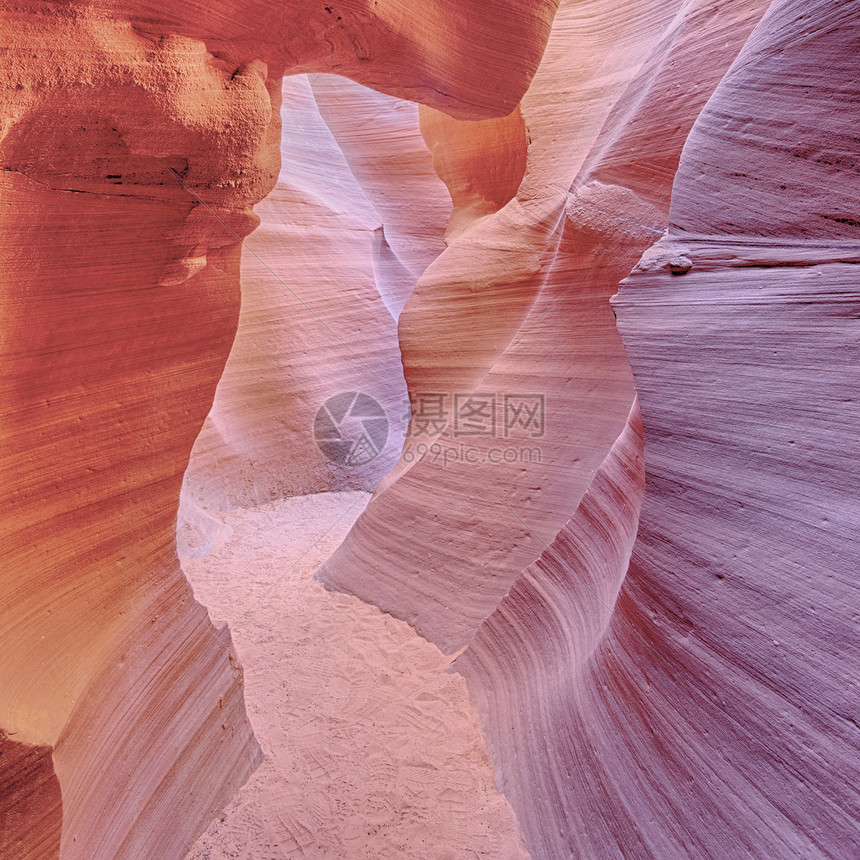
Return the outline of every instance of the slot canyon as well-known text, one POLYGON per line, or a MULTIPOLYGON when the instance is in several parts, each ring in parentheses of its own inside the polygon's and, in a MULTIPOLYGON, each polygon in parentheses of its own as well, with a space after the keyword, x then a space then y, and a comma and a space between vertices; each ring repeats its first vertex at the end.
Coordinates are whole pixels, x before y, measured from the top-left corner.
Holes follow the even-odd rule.
POLYGON ((860 4, 855 0, 135 0, 2 0, 0 168, 0 860, 281 860, 467 860, 860 858, 860 4))

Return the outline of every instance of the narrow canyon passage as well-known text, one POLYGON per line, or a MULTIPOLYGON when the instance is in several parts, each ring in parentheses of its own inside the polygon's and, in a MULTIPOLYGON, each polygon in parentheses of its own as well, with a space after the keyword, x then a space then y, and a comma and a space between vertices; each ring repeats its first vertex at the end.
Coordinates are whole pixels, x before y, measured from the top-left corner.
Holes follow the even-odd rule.
POLYGON ((183 569, 217 626, 228 622, 244 669, 247 711, 266 760, 188 853, 189 860, 308 858, 399 858, 516 860, 528 857, 511 808, 494 787, 493 771, 463 677, 445 672, 450 660, 407 625, 352 597, 327 591, 312 574, 343 538, 370 498, 362 491, 298 497, 218 515, 231 531, 223 543, 201 558, 184 560, 183 569))
POLYGON ((0 530, 0 860, 370 860, 508 860, 843 860, 860 857, 860 579, 860 159, 860 3, 838 0, 226 0, 156 4, 133 0, 7 3, 0 20, 0 530))

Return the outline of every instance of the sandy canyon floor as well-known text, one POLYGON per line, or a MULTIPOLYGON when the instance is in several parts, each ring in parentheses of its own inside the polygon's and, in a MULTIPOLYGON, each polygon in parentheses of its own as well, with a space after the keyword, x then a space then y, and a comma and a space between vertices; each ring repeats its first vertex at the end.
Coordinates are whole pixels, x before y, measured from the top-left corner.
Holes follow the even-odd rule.
POLYGON ((515 860, 528 857, 511 808, 494 786, 492 766, 462 677, 446 673, 450 660, 405 624, 352 597, 328 591, 313 578, 314 569, 337 547, 370 498, 367 493, 349 492, 300 497, 221 515, 232 533, 222 545, 205 556, 182 564, 199 600, 207 606, 215 624, 228 622, 245 670, 246 708, 267 760, 191 849, 189 860, 311 858, 457 860, 464 858, 515 860))

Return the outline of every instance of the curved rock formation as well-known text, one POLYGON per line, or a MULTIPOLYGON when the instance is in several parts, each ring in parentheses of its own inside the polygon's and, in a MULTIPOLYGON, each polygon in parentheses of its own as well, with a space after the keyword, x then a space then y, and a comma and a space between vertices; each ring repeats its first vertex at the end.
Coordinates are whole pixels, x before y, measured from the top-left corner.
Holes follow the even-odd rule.
MULTIPOLYGON (((857 652, 856 573, 860 565, 860 499, 852 468, 858 453, 858 270, 860 239, 856 113, 860 88, 856 67, 860 20, 845 4, 780 1, 770 9, 700 116, 688 140, 674 186, 669 233, 624 284, 614 305, 642 398, 648 475, 641 521, 610 658, 617 674, 594 704, 607 716, 623 676, 643 690, 621 737, 642 759, 662 765, 621 796, 609 789, 601 799, 602 818, 651 798, 657 789, 672 802, 639 829, 641 839, 660 843, 663 856, 689 856, 689 845, 706 854, 715 843, 757 856, 843 857, 860 852, 856 707, 857 652), (682 277, 673 276, 671 262, 684 258, 690 267, 682 277), (664 848, 683 822, 674 853, 664 848), (671 756, 661 739, 674 736, 671 756)), ((623 781, 631 768, 607 762, 623 781)))
POLYGON ((137 0, 98 0, 92 3, 38 4, 4 9, 2 89, 5 109, 2 143, 2 380, 0 632, 8 645, 0 659, 0 727, 23 751, 15 753, 14 793, 2 797, 3 844, 48 857, 62 821, 61 855, 68 857, 178 856, 260 760, 242 703, 241 673, 226 630, 215 631, 178 568, 174 527, 182 476, 226 361, 238 320, 240 242, 259 222, 249 208, 271 190, 278 174, 281 75, 286 71, 334 71, 465 116, 507 114, 518 102, 543 51, 555 3, 441 0, 413 12, 398 2, 171 4, 167 8, 137 0), (28 804, 43 791, 52 796, 44 846, 28 842, 28 804), (61 808, 43 768, 49 749, 62 794, 61 808), (480 79, 501 66, 490 89, 480 79))
POLYGON ((414 401, 433 393, 446 394, 450 425, 437 438, 418 433, 415 421, 399 467, 387 478, 345 542, 321 571, 323 581, 368 599, 409 622, 448 653, 464 646, 521 574, 546 549, 571 515, 626 421, 633 399, 633 381, 608 300, 639 257, 665 230, 673 169, 691 125, 762 11, 762 2, 737 2, 714 9, 706 3, 656 5, 645 27, 623 2, 588 17, 579 3, 562 4, 543 62, 520 108, 526 132, 515 134, 521 120, 512 114, 502 135, 499 121, 464 123, 425 116, 424 130, 455 204, 449 247, 422 276, 400 319, 400 336, 406 380, 414 401), (468 404, 472 400, 494 404, 496 426, 486 433, 458 432, 456 404, 468 404), (542 403, 546 421, 539 429, 510 426, 518 403, 542 403), (527 165, 515 197, 493 214, 493 198, 502 204, 522 158, 527 165), (391 540, 395 529, 410 540, 391 540), (499 149, 485 146, 491 137, 499 149))
POLYGON ((330 75, 311 75, 311 86, 320 112, 338 145, 353 175, 379 215, 382 231, 378 232, 374 250, 374 270, 379 291, 394 317, 398 318, 420 275, 444 249, 444 234, 451 212, 451 202, 445 186, 434 171, 432 160, 418 128, 419 105, 371 91, 348 80, 330 75), (386 270, 399 269, 402 274, 396 278, 385 278, 386 270))
MULTIPOLYGON (((581 808, 581 782, 603 768, 598 756, 589 762, 579 746, 590 729, 584 694, 595 653, 601 649, 614 613, 633 547, 644 486, 642 425, 638 404, 634 403, 625 428, 602 464, 574 515, 539 559, 524 572, 454 666, 467 679, 484 719, 484 728, 491 741, 502 788, 517 812, 534 857, 590 856, 582 845, 594 830, 581 808)), ((613 852, 629 855, 629 846, 593 840, 594 857, 613 852)))
POLYGON ((456 660, 478 705, 497 769, 534 857, 834 857, 860 854, 855 585, 860 535, 856 481, 858 318, 857 107, 860 18, 853 4, 827 0, 485 0, 174 3, 99 0, 9 7, 3 13, 0 239, 0 421, 0 855, 27 858, 179 857, 261 760, 244 708, 242 673, 226 627, 216 629, 180 571, 175 527, 183 484, 180 550, 205 553, 223 527, 206 511, 332 488, 376 488, 372 501, 319 576, 407 621, 456 660), (373 395, 393 422, 386 449, 363 471, 325 460, 310 433, 322 400, 347 390, 373 395))
MULTIPOLYGON (((212 407, 194 449, 185 478, 183 506, 192 508, 180 527, 190 531, 194 507, 221 510, 332 489, 374 489, 395 460, 403 442, 406 400, 395 322, 377 289, 376 257, 383 220, 353 176, 337 142, 321 116, 307 76, 291 76, 284 80, 282 117, 281 172, 275 189, 255 208, 262 225, 243 242, 242 301, 237 334, 212 407), (328 460, 313 439, 315 413, 329 397, 356 390, 374 397, 391 417, 387 445, 371 463, 358 467, 328 460)), ((198 552, 209 544, 204 531, 194 542, 198 552)), ((397 102, 378 94, 378 101, 397 102)))
MULTIPOLYGON (((407 383, 415 391, 522 392, 528 387, 505 387, 503 372, 535 329, 556 353, 533 346, 521 365, 541 374, 548 405, 545 450, 554 468, 443 468, 445 463, 400 464, 322 575, 410 621, 447 651, 469 645, 456 662, 481 709, 502 787, 518 812, 531 852, 538 857, 841 856, 858 850, 857 736, 850 712, 856 630, 848 597, 857 565, 857 502, 848 464, 856 434, 856 226, 856 122, 858 18, 839 3, 776 3, 739 2, 651 4, 645 28, 623 40, 631 9, 618 6, 619 25, 589 32, 585 56, 611 54, 602 42, 612 32, 631 71, 609 102, 599 133, 584 140, 567 203, 563 240, 556 246, 518 224, 517 245, 500 239, 499 221, 520 203, 549 198, 530 184, 542 149, 558 139, 528 107, 552 70, 554 40, 569 38, 584 9, 562 5, 543 65, 521 106, 530 142, 528 166, 516 199, 496 215, 468 211, 446 253, 425 274, 400 323, 407 383), (670 190, 672 228, 644 257, 614 303, 643 406, 648 474, 638 541, 633 547, 641 477, 630 423, 591 480, 591 458, 614 438, 607 407, 576 393, 575 367, 607 398, 612 361, 599 349, 580 351, 589 341, 583 314, 590 284, 606 284, 592 299, 596 314, 621 271, 665 228, 670 190), (513 277, 476 240, 457 268, 445 268, 465 238, 475 236, 517 261, 545 251, 569 292, 533 322, 543 296, 553 296, 554 274, 513 277), (560 422, 569 445, 567 460, 553 451, 550 421, 560 422), (596 438, 590 447, 580 428, 584 420, 596 438), (584 470, 581 501, 573 475, 584 470), (410 540, 391 539, 398 524, 410 540)), ((444 121, 428 130, 439 171, 457 189, 482 153, 463 154, 458 148, 481 133, 444 121), (440 159, 445 125, 455 153, 440 159)), ((488 194, 452 195, 466 209, 488 194)), ((612 343, 609 323, 599 343, 612 343)))

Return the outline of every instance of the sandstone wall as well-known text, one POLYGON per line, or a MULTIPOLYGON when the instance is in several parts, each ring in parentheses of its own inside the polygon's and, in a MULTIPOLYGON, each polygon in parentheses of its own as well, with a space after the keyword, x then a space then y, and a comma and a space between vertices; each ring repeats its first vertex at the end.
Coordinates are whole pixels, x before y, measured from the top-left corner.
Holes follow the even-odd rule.
MULTIPOLYGON (((0 844, 23 855, 89 858, 179 856, 259 762, 260 753, 244 714, 241 671, 226 629, 215 630, 180 571, 175 538, 180 489, 193 444, 208 414, 239 322, 240 241, 260 223, 250 208, 273 190, 279 171, 281 79, 284 72, 331 72, 465 116, 497 116, 516 107, 541 56, 555 3, 442 0, 416 9, 397 0, 329 4, 248 2, 204 4, 98 0, 91 3, 5 5, 2 14, 2 223, 0 497, 0 637, 0 729, 10 752, 4 765, 0 844), (492 90, 480 83, 494 69, 492 90)), ((369 312, 382 337, 376 361, 392 361, 392 327, 369 312)), ((227 439, 247 462, 249 446, 227 439)), ((240 383, 231 404, 249 394, 240 383)))
POLYGON ((371 503, 319 576, 405 620, 456 660, 478 705, 498 775, 535 857, 846 857, 860 852, 856 716, 857 427, 858 305, 857 119, 860 18, 852 2, 787 0, 485 0, 196 4, 105 1, 3 9, 0 387, 0 856, 91 858, 179 856, 261 760, 243 705, 242 672, 226 628, 215 629, 178 568, 179 551, 199 555, 219 540, 218 510, 325 489, 376 488, 371 503), (330 462, 312 441, 315 412, 330 394, 356 390, 376 397, 392 421, 386 450, 365 468, 330 462), (509 407, 529 400, 541 421, 512 420, 509 407))

